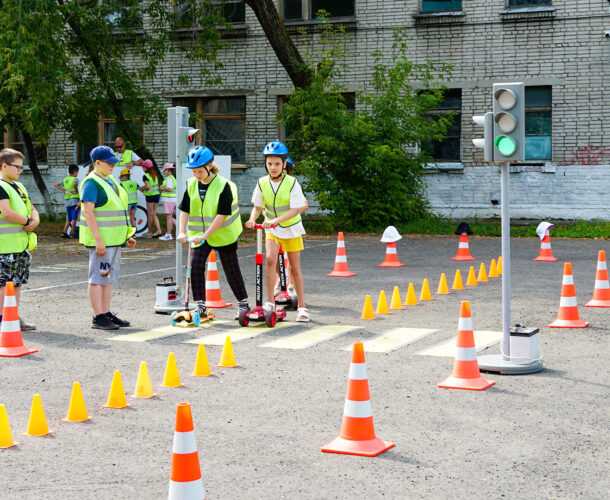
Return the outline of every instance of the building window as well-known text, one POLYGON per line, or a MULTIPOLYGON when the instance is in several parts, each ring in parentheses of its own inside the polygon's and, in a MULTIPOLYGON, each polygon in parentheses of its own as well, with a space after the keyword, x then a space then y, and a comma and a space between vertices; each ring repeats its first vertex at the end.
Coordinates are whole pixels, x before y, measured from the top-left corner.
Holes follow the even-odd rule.
MULTIPOLYGON (((212 3, 216 8, 220 10, 223 17, 229 23, 245 23, 245 4, 243 0, 213 0, 212 3)), ((179 25, 183 27, 190 27, 196 25, 194 4, 193 0, 177 0, 175 3, 175 11, 178 16, 179 25)))
MULTIPOLYGON (((20 152, 27 157, 23 164, 28 164, 28 157, 25 145, 21 131, 9 130, 0 128, 0 132, 5 131, 0 134, 0 149, 5 148, 11 148, 20 152)), ((47 146, 33 139, 33 142, 36 153, 36 161, 38 165, 47 165, 47 146)))
POLYGON ((424 13, 428 12, 445 11, 458 11, 462 10, 462 0, 422 0, 421 5, 421 12, 424 13))
POLYGON ((508 0, 507 4, 509 8, 510 7, 532 7, 544 5, 550 5, 552 4, 551 0, 508 0))
POLYGON ((216 98, 179 98, 174 101, 174 105, 189 107, 189 125, 201 130, 201 134, 197 138, 198 144, 210 148, 215 155, 229 155, 233 164, 245 164, 246 112, 246 97, 220 97, 216 98))
POLYGON ((431 155, 434 160, 438 162, 460 162, 461 158, 461 153, 460 149, 461 141, 461 102, 462 100, 461 89, 448 89, 444 91, 444 98, 436 109, 430 111, 426 116, 428 119, 433 120, 443 115, 453 115, 451 124, 448 126, 444 137, 439 140, 426 140, 421 146, 424 151, 431 155))
POLYGON ((106 16, 109 23, 117 30, 124 30, 143 29, 143 18, 140 5, 133 5, 131 6, 125 6, 114 12, 106 16))
POLYGON ((538 87, 525 87, 525 159, 551 159, 552 113, 552 88, 548 86, 542 86, 538 87))
POLYGON ((355 14, 355 0, 280 0, 280 9, 283 19, 288 20, 308 20, 315 19, 318 11, 323 10, 329 13, 331 18, 342 17, 353 17, 355 14))
POLYGON ((225 0, 221 6, 222 10, 222 14, 224 18, 228 23, 241 24, 245 23, 245 3, 241 0, 225 0))

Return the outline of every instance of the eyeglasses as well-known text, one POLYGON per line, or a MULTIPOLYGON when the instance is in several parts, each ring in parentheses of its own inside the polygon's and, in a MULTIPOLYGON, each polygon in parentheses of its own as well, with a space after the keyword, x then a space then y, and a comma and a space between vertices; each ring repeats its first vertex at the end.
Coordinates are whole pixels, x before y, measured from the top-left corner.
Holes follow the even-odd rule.
POLYGON ((125 146, 125 144, 120 144, 122 145, 115 145, 116 150, 117 149, 120 148, 124 148, 125 146))
POLYGON ((12 166, 16 168, 20 171, 22 171, 24 167, 22 166, 24 165, 20 165, 7 163, 5 164, 12 166))

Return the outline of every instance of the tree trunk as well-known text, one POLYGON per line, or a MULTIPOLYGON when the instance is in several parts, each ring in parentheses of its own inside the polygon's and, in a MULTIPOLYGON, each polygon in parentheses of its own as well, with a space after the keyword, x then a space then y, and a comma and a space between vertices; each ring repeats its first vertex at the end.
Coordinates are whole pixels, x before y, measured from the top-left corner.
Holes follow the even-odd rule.
POLYGON ((56 215, 51 198, 45 183, 37 164, 36 153, 32 138, 30 134, 22 130, 21 131, 25 145, 28 159, 28 165, 33 175, 36 184, 42 196, 45 208, 46 215, 52 220, 56 220, 56 215))
POLYGON ((278 59, 286 71, 292 82, 296 88, 305 88, 310 84, 312 76, 311 71, 307 69, 306 65, 286 29, 273 0, 244 0, 247 5, 253 10, 262 28, 278 59))

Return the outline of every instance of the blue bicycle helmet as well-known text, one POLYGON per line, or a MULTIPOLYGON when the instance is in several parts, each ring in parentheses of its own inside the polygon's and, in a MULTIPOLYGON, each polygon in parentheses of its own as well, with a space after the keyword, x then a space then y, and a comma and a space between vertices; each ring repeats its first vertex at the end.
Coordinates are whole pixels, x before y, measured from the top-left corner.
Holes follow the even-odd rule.
POLYGON ((190 169, 204 167, 214 160, 214 155, 210 149, 206 147, 202 146, 197 146, 190 151, 187 156, 187 160, 185 166, 190 169))
POLYGON ((285 167, 289 175, 294 168, 294 163, 291 159, 290 157, 286 157, 286 167, 285 167))
POLYGON ((265 156, 279 156, 283 158, 287 157, 289 153, 287 147, 281 142, 277 141, 273 141, 268 143, 263 150, 262 154, 265 156))

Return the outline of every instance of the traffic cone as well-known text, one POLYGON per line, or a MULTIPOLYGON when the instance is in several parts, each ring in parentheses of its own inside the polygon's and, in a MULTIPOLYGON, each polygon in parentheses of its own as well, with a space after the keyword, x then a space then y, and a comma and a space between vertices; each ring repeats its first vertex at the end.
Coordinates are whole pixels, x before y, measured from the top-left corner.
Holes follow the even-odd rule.
POLYGON ((396 242, 387 242, 386 245, 386 252, 384 261, 376 267, 401 267, 406 266, 399 262, 397 255, 396 246, 396 242))
POLYGON ((172 453, 168 500, 205 500, 205 494, 195 437, 191 408, 190 403, 178 403, 177 408, 175 429, 172 453))
POLYGON ((179 387, 183 385, 181 382, 176 361, 174 353, 170 352, 168 356, 164 378, 161 386, 166 387, 179 387))
POLYGON ((413 283, 409 283, 405 301, 404 305, 414 306, 418 305, 418 304, 414 288, 413 283))
POLYGON ((478 286, 475 273, 474 268, 473 266, 470 266, 469 271, 467 278, 466 285, 469 286, 478 286))
POLYGON ((449 291, 445 273, 442 273, 440 279, 437 291, 436 293, 439 294, 447 294, 451 293, 449 291))
POLYGON ((544 234, 544 236, 541 241, 539 254, 539 256, 532 260, 537 261, 544 261, 553 262, 559 260, 552 255, 552 250, 550 240, 550 236, 548 228, 544 234))
POLYGON ((225 342, 221 353, 221 357, 220 362, 215 366, 222 367, 235 367, 239 366, 236 361, 231 341, 230 336, 226 335, 225 342))
POLYGON ((492 258, 491 262, 488 277, 492 278, 496 278, 499 277, 497 270, 496 260, 492 258))
POLYGON ((110 408, 120 409, 125 408, 131 406, 126 402, 125 392, 123 386, 121 375, 119 370, 116 370, 113 375, 113 378, 107 402, 103 407, 110 408))
POLYGON ((595 283, 593 297, 584 307, 610 307, 610 288, 608 279, 608 275, 605 251, 600 250, 598 254, 598 258, 595 283))
POLYGON ((139 370, 135 388, 133 396, 137 398, 151 398, 157 395, 153 391, 152 384, 149 375, 146 362, 142 361, 139 370))
POLYGON ((488 282, 485 265, 483 262, 481 262, 478 273, 477 280, 479 283, 484 282, 488 282))
POLYGON ((205 286, 206 288, 205 299, 206 297, 205 305, 209 308, 224 308, 232 305, 232 303, 225 302, 222 298, 219 283, 219 279, 216 256, 214 250, 212 250, 209 255, 205 286))
POLYGON ((456 353, 452 375, 439 384, 437 386, 441 388, 475 390, 483 390, 495 384, 495 382, 484 379, 480 374, 475 345, 470 306, 469 301, 462 301, 460 307, 460 312, 456 344, 456 353))
POLYGON ((462 280, 461 273, 459 269, 456 269, 456 271, 452 287, 453 290, 464 290, 464 286, 462 280))
POLYGON ((425 279, 423 281, 422 288, 420 294, 419 300, 422 301, 431 301, 432 299, 428 281, 429 280, 425 279))
POLYGON ((468 236, 466 233, 462 233, 459 237, 458 251, 455 257, 452 257, 451 260, 462 261, 472 261, 477 260, 470 255, 468 240, 468 236))
POLYGON ((377 314, 385 315, 390 314, 388 307, 386 298, 385 293, 382 289, 379 295, 377 308, 375 312, 377 314))
POLYGON ((362 312, 360 319, 364 319, 367 320, 371 319, 375 319, 372 303, 370 295, 366 295, 364 304, 362 312))
POLYGON ((562 288, 558 318, 548 326, 552 328, 584 328, 590 324, 581 320, 579 315, 572 272, 572 267, 570 262, 565 262, 562 283, 562 288))
POLYGON ((13 440, 13 438, 7 413, 4 404, 0 404, 0 449, 4 449, 12 447, 19 444, 13 440))
POLYGON ((41 437, 49 434, 54 431, 49 430, 39 394, 34 394, 27 429, 24 435, 36 436, 41 437))
POLYGON ((62 420, 70 422, 82 422, 90 420, 87 411, 81 388, 79 382, 74 382, 67 416, 62 420))
POLYGON ((6 281, 3 309, 2 324, 0 330, 0 357, 17 357, 37 352, 37 349, 29 349, 23 343, 14 286, 13 281, 6 281))
POLYGON ((351 277, 357 274, 349 271, 348 266, 345 247, 344 238, 343 232, 339 232, 338 235, 335 263, 334 268, 332 272, 326 275, 328 277, 351 277))
POLYGON ((399 310, 403 309, 400 294, 399 288, 395 285, 393 292, 390 307, 390 309, 399 310))
POLYGON ((497 262, 497 272, 499 276, 502 275, 502 256, 499 256, 497 262))
POLYGON ((210 369, 207 355, 204 344, 199 344, 193 373, 191 374, 192 376, 205 377, 213 375, 210 369))
POLYGON ((395 442, 383 441, 375 435, 366 366, 365 354, 362 342, 354 342, 343 415, 340 435, 320 450, 326 452, 373 457, 395 446, 395 442))

